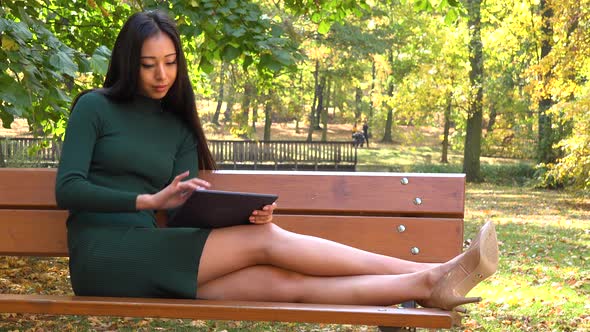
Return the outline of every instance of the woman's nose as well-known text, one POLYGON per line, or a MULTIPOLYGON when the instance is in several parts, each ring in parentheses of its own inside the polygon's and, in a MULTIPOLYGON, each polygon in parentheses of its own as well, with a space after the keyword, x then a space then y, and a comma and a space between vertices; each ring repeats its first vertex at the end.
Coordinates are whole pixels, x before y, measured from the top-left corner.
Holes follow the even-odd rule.
POLYGON ((167 77, 166 76, 165 64, 160 64, 156 66, 156 79, 159 80, 163 80, 167 77))

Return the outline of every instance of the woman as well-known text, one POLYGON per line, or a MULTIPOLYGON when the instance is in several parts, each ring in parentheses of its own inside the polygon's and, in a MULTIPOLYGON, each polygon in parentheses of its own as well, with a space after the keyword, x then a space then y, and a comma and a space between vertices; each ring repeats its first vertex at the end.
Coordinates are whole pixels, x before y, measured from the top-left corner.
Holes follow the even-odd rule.
POLYGON ((168 209, 171 213, 188 198, 186 193, 201 187, 208 188, 210 184, 196 177, 199 169, 212 169, 214 165, 196 111, 193 93, 178 33, 172 21, 159 11, 131 15, 117 38, 103 89, 83 94, 75 101, 69 121, 56 183, 56 195, 59 206, 69 209, 68 230, 71 281, 75 294, 82 295, 194 298, 292 302, 388 305, 416 299, 424 306, 452 309, 461 304, 479 301, 481 298, 465 298, 466 293, 479 282, 495 272, 498 260, 496 237, 493 224, 485 224, 470 250, 443 264, 418 263, 370 253, 322 239, 288 232, 271 223, 274 204, 253 213, 249 220, 254 224, 219 229, 157 228, 153 210, 168 209))

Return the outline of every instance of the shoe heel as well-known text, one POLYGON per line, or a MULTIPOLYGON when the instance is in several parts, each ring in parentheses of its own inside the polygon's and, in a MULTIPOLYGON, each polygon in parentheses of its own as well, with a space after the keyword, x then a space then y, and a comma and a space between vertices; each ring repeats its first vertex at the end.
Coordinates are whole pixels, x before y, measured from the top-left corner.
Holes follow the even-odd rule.
POLYGON ((494 225, 490 222, 487 222, 482 228, 477 244, 478 248, 473 248, 479 252, 479 261, 474 269, 460 282, 456 285, 455 289, 459 295, 465 295, 479 283, 495 273, 498 265, 498 249, 497 238, 494 225))

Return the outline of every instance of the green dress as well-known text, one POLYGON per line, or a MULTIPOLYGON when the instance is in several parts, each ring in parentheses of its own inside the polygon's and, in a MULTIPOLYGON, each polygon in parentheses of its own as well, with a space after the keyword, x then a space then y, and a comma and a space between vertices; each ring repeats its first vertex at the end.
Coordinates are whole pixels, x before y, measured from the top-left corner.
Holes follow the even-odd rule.
POLYGON ((76 295, 101 296, 195 298, 197 293, 196 281, 200 257, 210 230, 190 228, 157 228, 154 211, 136 209, 137 195, 157 192, 166 186, 177 175, 189 169, 191 178, 198 173, 196 146, 196 140, 186 125, 173 114, 162 109, 160 101, 138 96, 132 102, 114 103, 99 92, 91 92, 80 97, 73 110, 68 124, 56 181, 57 205, 70 211, 67 221, 70 275, 73 289, 76 295))

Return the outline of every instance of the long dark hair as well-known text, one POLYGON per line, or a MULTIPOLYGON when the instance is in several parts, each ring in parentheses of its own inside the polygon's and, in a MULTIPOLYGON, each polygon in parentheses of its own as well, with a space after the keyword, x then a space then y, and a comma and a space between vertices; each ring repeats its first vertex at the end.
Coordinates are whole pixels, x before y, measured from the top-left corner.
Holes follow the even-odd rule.
POLYGON ((147 11, 133 14, 125 23, 118 36, 114 46, 110 63, 103 87, 100 92, 117 102, 127 102, 136 97, 138 87, 141 50, 145 40, 161 32, 166 34, 174 43, 177 55, 177 75, 175 81, 166 95, 162 100, 163 109, 173 113, 187 123, 190 127, 197 140, 197 149, 199 169, 216 169, 216 165, 208 146, 196 108, 194 92, 188 74, 186 60, 181 46, 180 37, 174 21, 161 11, 147 11))

